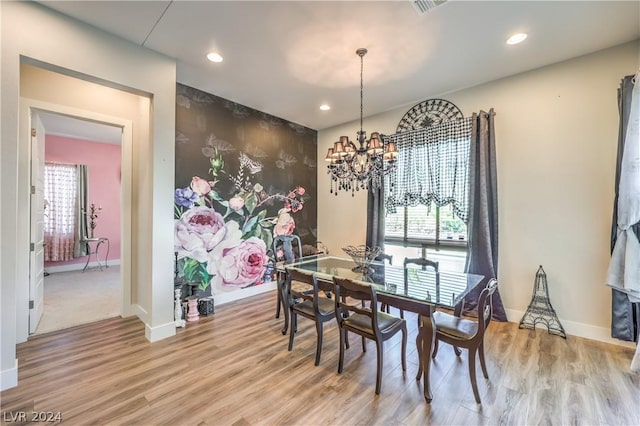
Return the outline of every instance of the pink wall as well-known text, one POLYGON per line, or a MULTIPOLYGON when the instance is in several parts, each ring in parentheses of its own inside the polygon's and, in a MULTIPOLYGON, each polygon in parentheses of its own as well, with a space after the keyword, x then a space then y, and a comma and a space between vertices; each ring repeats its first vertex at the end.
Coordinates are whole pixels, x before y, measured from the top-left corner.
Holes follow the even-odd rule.
MULTIPOLYGON (((96 221, 97 225, 94 232, 94 237, 107 237, 110 243, 109 261, 120 260, 120 186, 121 146, 112 144, 95 142, 65 137, 50 135, 45 136, 45 161, 69 164, 84 164, 88 165, 89 187, 89 205, 92 201, 98 206, 102 206, 102 211, 96 221)), ((87 258, 84 257, 65 262, 46 262, 45 266, 58 266, 86 262, 87 258)), ((100 247, 100 254, 103 255, 105 247, 100 247)), ((94 262, 93 255, 90 262, 94 262)))

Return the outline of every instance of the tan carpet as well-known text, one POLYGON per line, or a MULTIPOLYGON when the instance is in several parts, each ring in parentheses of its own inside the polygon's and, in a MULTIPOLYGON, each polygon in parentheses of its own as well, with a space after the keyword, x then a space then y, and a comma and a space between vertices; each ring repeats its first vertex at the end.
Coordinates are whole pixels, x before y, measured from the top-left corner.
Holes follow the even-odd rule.
POLYGON ((41 334, 74 326, 117 316, 121 314, 121 294, 120 271, 119 264, 102 269, 90 269, 85 272, 78 271, 53 273, 44 278, 44 312, 36 330, 35 334, 41 334))

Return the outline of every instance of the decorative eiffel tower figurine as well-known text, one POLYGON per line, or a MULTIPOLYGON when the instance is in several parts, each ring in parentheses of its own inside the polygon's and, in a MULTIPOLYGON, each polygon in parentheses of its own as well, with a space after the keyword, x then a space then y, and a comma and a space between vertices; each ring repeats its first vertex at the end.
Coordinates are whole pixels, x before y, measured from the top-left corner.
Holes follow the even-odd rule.
POLYGON ((519 324, 519 328, 535 329, 536 323, 543 323, 548 328, 548 333, 560 336, 566 339, 566 334, 550 302, 548 291, 546 275, 541 264, 536 274, 534 286, 534 292, 530 303, 525 314, 522 318, 519 324))

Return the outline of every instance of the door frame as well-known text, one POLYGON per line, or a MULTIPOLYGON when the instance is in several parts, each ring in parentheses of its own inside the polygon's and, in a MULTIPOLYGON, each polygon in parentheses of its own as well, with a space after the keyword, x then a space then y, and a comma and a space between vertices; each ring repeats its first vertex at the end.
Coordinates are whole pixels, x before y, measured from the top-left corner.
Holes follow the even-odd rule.
MULTIPOLYGON (((121 182, 120 186, 121 202, 120 216, 121 220, 120 234, 121 238, 121 248, 120 277, 122 293, 120 312, 122 317, 135 314, 131 301, 132 217, 132 202, 133 124, 131 120, 125 118, 107 115, 92 111, 80 109, 69 106, 22 97, 20 101, 19 124, 19 143, 28 145, 29 174, 30 176, 31 158, 30 135, 32 111, 41 111, 55 113, 114 126, 122 127, 121 162, 121 182)), ((29 311, 28 306, 29 296, 29 282, 24 285, 17 285, 17 325, 16 342, 27 341, 29 333, 29 311)), ((26 260, 31 257, 28 250, 24 255, 26 260)), ((29 224, 32 221, 29 213, 29 224)), ((24 245, 28 248, 29 244, 24 245)), ((29 203, 29 212, 31 208, 29 203)))

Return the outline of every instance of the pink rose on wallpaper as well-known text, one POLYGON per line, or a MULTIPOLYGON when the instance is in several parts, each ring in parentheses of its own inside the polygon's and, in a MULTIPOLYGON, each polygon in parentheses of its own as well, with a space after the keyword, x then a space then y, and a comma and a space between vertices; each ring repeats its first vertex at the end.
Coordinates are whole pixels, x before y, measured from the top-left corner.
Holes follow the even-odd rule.
POLYGON ((251 237, 234 246, 222 245, 213 251, 209 263, 216 265, 215 275, 212 279, 212 284, 214 288, 227 290, 239 287, 244 287, 253 284, 260 284, 269 259, 266 253, 266 245, 262 239, 255 237, 251 237))
POLYGON ((287 209, 280 209, 276 223, 274 227, 274 236, 283 235, 291 235, 295 228, 295 222, 292 216, 289 214, 287 209))
POLYGON ((202 196, 203 195, 207 195, 211 190, 211 186, 208 181, 205 180, 199 177, 195 176, 196 177, 193 177, 190 185, 191 189, 196 193, 202 196))
POLYGON ((241 234, 237 222, 231 221, 225 224, 223 217, 213 209, 205 206, 198 206, 185 211, 175 223, 175 236, 176 246, 175 248, 178 253, 178 258, 188 257, 201 262, 208 261, 207 253, 226 239, 240 238, 241 234))
POLYGON ((229 200, 229 207, 234 210, 241 210, 244 206, 244 200, 240 197, 234 197, 229 200))

